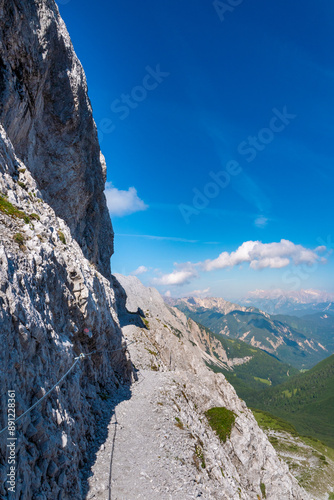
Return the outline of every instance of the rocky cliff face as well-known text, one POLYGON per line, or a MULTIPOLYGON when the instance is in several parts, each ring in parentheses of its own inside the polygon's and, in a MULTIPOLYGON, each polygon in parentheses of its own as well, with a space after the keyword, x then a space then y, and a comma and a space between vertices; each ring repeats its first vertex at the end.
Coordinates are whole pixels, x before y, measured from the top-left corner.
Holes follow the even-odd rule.
MULTIPOLYGON (((18 416, 44 395, 66 372, 80 353, 97 352, 82 361, 64 381, 60 389, 53 391, 47 399, 17 424, 17 483, 15 495, 9 498, 31 500, 81 498, 81 485, 80 468, 84 465, 89 447, 100 425, 102 399, 101 395, 114 392, 117 386, 131 378, 131 363, 122 345, 122 336, 116 312, 115 296, 108 280, 102 276, 86 258, 65 222, 57 217, 53 209, 40 198, 37 186, 26 166, 16 157, 12 146, 2 126, 0 132, 0 320, 1 328, 0 375, 1 381, 0 428, 6 427, 7 401, 7 390, 16 389, 16 410, 18 416)), ((8 498, 8 485, 5 481, 8 470, 6 459, 6 432, 0 436, 0 498, 8 498)))
POLYGON ((98 351, 79 363, 59 388, 17 425, 17 481, 15 494, 9 494, 7 482, 6 433, 0 436, 0 498, 41 499, 82 498, 80 469, 87 458, 87 451, 100 423, 102 394, 113 393, 118 385, 131 378, 132 367, 122 343, 122 336, 117 317, 114 293, 109 283, 113 233, 104 195, 106 167, 100 151, 88 96, 85 77, 55 3, 51 0, 0 0, 0 160, 0 335, 1 339, 0 366, 1 385, 0 408, 0 429, 4 428, 7 420, 7 390, 16 389, 16 409, 18 417, 41 397, 61 378, 81 352, 98 351))
POLYGON ((53 0, 0 0, 0 119, 13 145, 17 155, 31 172, 44 199, 67 224, 86 257, 106 276, 110 277, 110 257, 113 251, 113 232, 103 190, 106 178, 106 165, 100 150, 88 95, 85 76, 57 7, 53 0))

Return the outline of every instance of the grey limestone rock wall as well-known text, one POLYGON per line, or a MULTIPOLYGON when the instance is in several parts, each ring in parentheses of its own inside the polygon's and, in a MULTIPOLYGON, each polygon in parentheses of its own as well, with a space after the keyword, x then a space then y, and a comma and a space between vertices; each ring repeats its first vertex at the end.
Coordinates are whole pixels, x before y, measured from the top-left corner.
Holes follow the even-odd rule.
POLYGON ((0 0, 0 121, 5 129, 17 155, 31 171, 45 200, 68 225, 73 236, 82 248, 84 254, 105 276, 110 277, 110 257, 113 251, 113 231, 103 192, 106 178, 106 165, 98 143, 97 132, 88 95, 85 74, 74 50, 64 23, 53 0, 0 0))
POLYGON ((101 431, 103 398, 114 393, 119 385, 132 379, 132 364, 124 347, 116 310, 115 295, 109 281, 85 257, 64 221, 57 217, 53 209, 40 198, 40 192, 28 169, 16 156, 4 129, 0 126, 0 368, 0 430, 7 425, 7 390, 16 390, 16 416, 21 415, 48 391, 67 371, 80 353, 99 352, 79 362, 60 387, 56 389, 37 407, 17 423, 16 462, 17 477, 15 495, 9 495, 6 481, 8 470, 7 431, 0 436, 0 497, 24 500, 82 499, 82 484, 80 470, 84 465, 97 432, 101 431))

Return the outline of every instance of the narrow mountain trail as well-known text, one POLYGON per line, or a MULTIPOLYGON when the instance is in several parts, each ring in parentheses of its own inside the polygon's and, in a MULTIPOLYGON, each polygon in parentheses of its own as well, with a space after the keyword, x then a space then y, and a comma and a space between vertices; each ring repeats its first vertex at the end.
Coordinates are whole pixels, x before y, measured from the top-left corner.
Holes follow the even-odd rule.
POLYGON ((302 490, 289 472, 287 465, 280 462, 273 448, 249 411, 222 374, 214 374, 205 364, 207 346, 196 327, 181 312, 167 308, 159 294, 153 289, 145 289, 138 280, 117 275, 114 281, 119 319, 137 380, 130 385, 123 384, 111 398, 106 392, 98 406, 101 412, 100 427, 90 445, 89 457, 81 472, 84 486, 82 497, 86 500, 187 500, 199 498, 206 500, 258 500, 265 497, 269 500, 306 500, 310 497, 302 490), (224 409, 233 417, 233 423, 221 422, 221 428, 226 430, 226 439, 220 438, 210 425, 207 410, 218 407, 224 409))
MULTIPOLYGON (((172 414, 173 409, 169 407, 166 395, 173 386, 173 373, 166 373, 142 370, 138 381, 133 385, 131 398, 116 405, 114 414, 110 423, 107 441, 99 449, 89 482, 89 491, 86 499, 120 500, 149 499, 204 498, 213 498, 210 494, 205 494, 199 483, 201 478, 195 474, 189 464, 193 459, 189 452, 190 446, 184 443, 186 431, 179 429, 172 414)), ((122 389, 118 397, 122 398, 122 389)))

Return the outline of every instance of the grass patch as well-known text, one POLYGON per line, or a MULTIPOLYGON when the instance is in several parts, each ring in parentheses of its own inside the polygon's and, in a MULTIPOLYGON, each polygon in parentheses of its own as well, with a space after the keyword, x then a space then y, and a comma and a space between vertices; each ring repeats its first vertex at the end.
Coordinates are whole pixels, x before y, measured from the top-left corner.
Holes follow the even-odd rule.
POLYGON ((58 230, 57 233, 60 240, 64 245, 66 245, 66 241, 64 233, 62 231, 58 230))
POLYGON ((142 318, 145 325, 148 330, 150 329, 149 321, 147 319, 143 318, 142 318))
POLYGON ((0 211, 9 216, 17 218, 24 220, 25 224, 30 222, 30 217, 11 203, 4 197, 0 195, 0 211))
POLYGON ((262 496, 262 498, 264 498, 265 500, 266 496, 266 491, 265 484, 261 482, 260 484, 260 488, 262 496))
POLYGON ((195 447, 195 452, 193 456, 195 465, 196 467, 200 472, 200 466, 202 469, 206 468, 206 464, 205 461, 202 447, 198 444, 196 444, 195 447))
POLYGON ((20 233, 16 233, 13 238, 16 243, 18 243, 19 246, 21 250, 25 250, 25 237, 20 233))
MULTIPOLYGON (((293 425, 273 415, 268 412, 250 408, 251 409, 256 420, 259 426, 264 429, 270 429, 278 431, 284 431, 289 433, 294 436, 298 436, 297 432, 293 425)), ((275 439, 277 438, 272 438, 275 439)))
POLYGON ((230 437, 231 433, 232 427, 235 421, 235 414, 231 411, 224 407, 214 407, 205 412, 207 418, 211 427, 217 434, 219 438, 222 442, 226 442, 227 437, 230 437))
POLYGON ((183 430, 184 429, 184 425, 180 419, 179 417, 175 417, 176 422, 175 426, 179 427, 178 428, 183 430))
POLYGON ((148 352, 150 354, 154 356, 156 356, 159 354, 157 352, 153 351, 148 348, 145 347, 145 348, 148 352))
POLYGON ((34 213, 33 213, 29 215, 30 219, 34 220, 38 220, 38 221, 40 220, 40 216, 38 214, 34 213))
POLYGON ((261 378, 259 377, 254 376, 254 380, 258 381, 262 383, 270 386, 271 384, 270 380, 261 378))

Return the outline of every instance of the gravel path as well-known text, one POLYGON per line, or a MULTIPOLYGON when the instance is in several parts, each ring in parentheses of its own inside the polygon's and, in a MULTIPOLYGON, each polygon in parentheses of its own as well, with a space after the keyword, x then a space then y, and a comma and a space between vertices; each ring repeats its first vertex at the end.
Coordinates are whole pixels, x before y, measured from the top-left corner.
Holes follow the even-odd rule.
POLYGON ((203 496, 199 479, 196 475, 196 470, 192 464, 192 458, 189 431, 178 429, 173 414, 173 408, 168 405, 167 391, 173 390, 173 374, 143 370, 137 383, 132 386, 132 397, 116 405, 115 412, 110 423, 107 441, 101 446, 92 469, 93 476, 89 480, 89 491, 86 499, 117 500, 152 499, 189 499, 198 497, 211 498, 210 494, 203 496))

